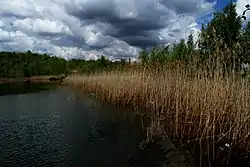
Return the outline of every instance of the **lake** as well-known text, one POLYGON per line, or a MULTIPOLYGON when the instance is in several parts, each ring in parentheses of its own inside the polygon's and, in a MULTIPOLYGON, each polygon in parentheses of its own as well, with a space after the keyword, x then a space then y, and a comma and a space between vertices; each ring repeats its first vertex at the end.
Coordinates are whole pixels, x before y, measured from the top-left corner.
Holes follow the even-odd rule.
POLYGON ((20 84, 0 84, 0 167, 8 166, 13 167, 45 167, 49 166, 62 167, 100 167, 155 166, 159 166, 162 160, 159 155, 158 151, 153 146, 151 150, 141 150, 139 146, 142 140, 145 139, 145 132, 142 126, 142 118, 125 109, 120 109, 113 106, 96 101, 94 101, 87 96, 76 91, 66 87, 53 84, 33 84, 24 83, 20 84))

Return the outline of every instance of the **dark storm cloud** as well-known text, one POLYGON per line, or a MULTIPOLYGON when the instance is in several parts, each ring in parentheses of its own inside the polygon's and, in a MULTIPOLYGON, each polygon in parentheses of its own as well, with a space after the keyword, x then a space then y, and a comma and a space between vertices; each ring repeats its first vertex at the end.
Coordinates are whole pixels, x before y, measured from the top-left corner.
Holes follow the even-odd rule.
POLYGON ((42 1, 22 0, 8 1, 10 0, 0 0, 0 41, 2 44, 0 48, 4 50, 25 50, 30 49, 34 51, 53 53, 68 58, 95 58, 102 54, 112 57, 116 59, 126 57, 136 56, 140 50, 139 48, 149 48, 156 45, 170 43, 185 37, 193 29, 198 31, 195 26, 196 18, 212 11, 213 5, 203 0, 107 0, 46 0, 42 1), (191 29, 189 25, 194 25, 191 29))
POLYGON ((78 18, 82 21, 83 25, 90 24, 97 22, 102 22, 110 24, 116 31, 107 32, 106 34, 122 40, 133 46, 149 46, 158 43, 157 39, 150 38, 150 34, 149 31, 154 30, 158 30, 166 27, 168 18, 171 18, 171 13, 166 10, 158 9, 151 8, 149 12, 145 11, 139 11, 137 16, 131 18, 127 17, 121 17, 115 9, 115 6, 110 3, 106 3, 108 4, 103 4, 103 6, 99 5, 98 7, 94 6, 88 6, 83 9, 77 10, 79 9, 67 7, 68 13, 78 18))
POLYGON ((51 42, 52 44, 66 47, 75 46, 79 48, 81 48, 85 43, 84 39, 80 38, 76 36, 62 36, 62 37, 54 39, 51 39, 51 42))
MULTIPOLYGON (((89 3, 84 4, 77 6, 69 6, 66 8, 69 14, 73 15, 81 20, 83 25, 91 24, 97 22, 102 22, 110 24, 116 31, 107 32, 106 34, 127 42, 129 45, 139 47, 146 47, 154 45, 160 44, 164 41, 160 41, 159 38, 152 37, 150 31, 154 31, 156 33, 153 36, 157 36, 158 31, 164 28, 168 27, 168 25, 172 24, 171 20, 176 17, 175 13, 185 14, 196 13, 199 9, 199 5, 201 2, 201 0, 191 0, 187 1, 181 0, 163 0, 157 1, 160 3, 152 3, 153 1, 144 0, 146 4, 144 8, 138 8, 139 3, 145 3, 139 0, 135 4, 138 10, 134 17, 123 17, 119 15, 119 11, 112 1, 100 2, 98 5, 89 3)), ((179 29, 174 29, 170 31, 172 37, 180 31, 179 29)), ((174 20, 177 22, 179 20, 174 20)), ((126 8, 126 6, 123 7, 126 8)))
POLYGON ((201 1, 197 0, 159 0, 159 4, 160 3, 167 7, 168 8, 169 8, 175 11, 176 12, 181 14, 186 13, 192 13, 197 11, 198 9, 198 4, 201 1))

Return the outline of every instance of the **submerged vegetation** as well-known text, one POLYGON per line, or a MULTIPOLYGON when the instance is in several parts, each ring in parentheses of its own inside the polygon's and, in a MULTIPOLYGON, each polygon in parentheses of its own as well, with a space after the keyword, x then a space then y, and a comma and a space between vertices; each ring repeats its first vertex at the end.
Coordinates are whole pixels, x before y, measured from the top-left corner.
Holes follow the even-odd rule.
POLYGON ((234 3, 230 3, 223 11, 216 12, 211 22, 203 26, 197 42, 194 42, 192 34, 190 34, 187 41, 183 39, 172 47, 168 46, 161 46, 153 48, 149 51, 143 50, 139 55, 140 62, 135 63, 131 63, 124 60, 115 62, 108 61, 103 55, 100 60, 73 60, 67 61, 62 59, 45 56, 39 56, 29 53, 25 53, 21 62, 26 62, 23 64, 18 63, 19 58, 11 58, 7 55, 4 60, 0 59, 0 77, 14 77, 36 75, 44 75, 54 73, 69 73, 76 72, 65 79, 66 83, 76 86, 86 92, 95 93, 96 97, 107 102, 113 103, 119 106, 128 107, 136 111, 144 113, 152 119, 152 125, 149 129, 151 133, 156 133, 161 135, 170 137, 177 146, 183 147, 190 151, 199 161, 199 166, 208 166, 239 165, 240 160, 244 160, 249 159, 250 145, 250 94, 249 73, 248 66, 250 62, 250 22, 243 29, 241 18, 237 15, 234 3), (8 71, 12 67, 16 67, 12 71, 8 71))

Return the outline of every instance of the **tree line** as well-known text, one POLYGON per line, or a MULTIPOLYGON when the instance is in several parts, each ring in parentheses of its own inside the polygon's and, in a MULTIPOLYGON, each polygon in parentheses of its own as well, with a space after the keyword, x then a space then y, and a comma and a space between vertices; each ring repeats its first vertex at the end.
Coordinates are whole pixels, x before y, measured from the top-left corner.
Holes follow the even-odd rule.
POLYGON ((189 35, 187 40, 181 39, 179 43, 174 44, 172 48, 168 46, 155 47, 148 52, 144 50, 139 54, 139 58, 144 66, 151 66, 157 64, 157 66, 174 62, 177 62, 185 66, 192 67, 200 68, 212 71, 216 69, 221 69, 224 74, 227 73, 241 71, 244 64, 250 64, 250 24, 248 21, 245 27, 242 26, 242 21, 241 16, 238 15, 236 11, 236 3, 231 2, 221 11, 216 11, 211 21, 207 24, 203 24, 197 42, 194 42, 193 35, 191 34, 189 35))
POLYGON ((0 52, 0 77, 5 78, 18 78, 34 76, 42 75, 59 74, 67 72, 67 71, 66 67, 67 63, 65 59, 47 55, 45 54, 42 55, 37 53, 33 53, 30 51, 26 51, 28 52, 0 52))
POLYGON ((98 73, 96 72, 109 71, 122 70, 130 64, 129 62, 128 62, 124 59, 122 59, 118 61, 112 61, 108 60, 105 56, 101 56, 100 59, 95 60, 91 60, 73 59, 68 61, 67 64, 67 68, 69 71, 76 70, 80 73, 91 74, 98 73))
POLYGON ((33 53, 30 51, 25 52, 0 52, 0 78, 20 78, 33 76, 50 75, 67 74, 75 70, 81 73, 91 74, 105 70, 120 70, 129 63, 124 60, 114 62, 110 61, 103 56, 97 60, 83 60, 77 59, 67 60, 55 56, 51 56, 44 54, 33 53))

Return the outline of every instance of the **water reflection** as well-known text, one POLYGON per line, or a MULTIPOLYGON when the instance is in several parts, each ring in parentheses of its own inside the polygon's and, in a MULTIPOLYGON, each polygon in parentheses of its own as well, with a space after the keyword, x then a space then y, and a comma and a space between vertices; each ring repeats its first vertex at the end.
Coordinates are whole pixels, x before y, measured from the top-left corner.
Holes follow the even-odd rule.
POLYGON ((0 96, 9 95, 13 94, 13 95, 17 94, 28 93, 34 93, 51 89, 56 87, 56 84, 52 83, 39 83, 33 84, 22 82, 18 83, 8 83, 0 84, 0 96))
POLYGON ((144 153, 142 153, 138 146, 144 138, 144 133, 141 126, 140 117, 132 114, 125 110, 115 108, 114 106, 107 105, 97 102, 92 106, 92 100, 85 96, 79 97, 67 88, 58 87, 40 84, 29 87, 26 85, 8 85, 9 92, 4 89, 6 85, 0 85, 1 95, 8 94, 0 97, 0 167, 5 166, 18 167, 23 166, 27 167, 32 166, 52 166, 79 167, 77 166, 92 167, 145 166, 153 166, 144 153), (15 90, 15 88, 20 89, 22 90, 15 90), (29 92, 28 95, 25 91, 29 92))

